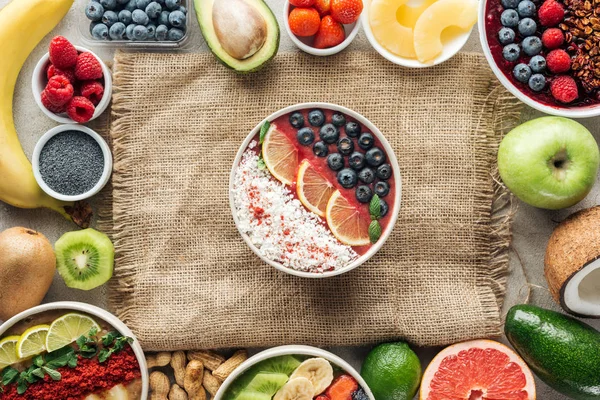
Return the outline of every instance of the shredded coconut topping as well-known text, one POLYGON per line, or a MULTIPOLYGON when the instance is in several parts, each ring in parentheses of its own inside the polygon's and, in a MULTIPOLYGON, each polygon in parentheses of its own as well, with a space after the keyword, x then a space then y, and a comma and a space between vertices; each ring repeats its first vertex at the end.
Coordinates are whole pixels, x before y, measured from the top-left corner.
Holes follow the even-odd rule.
POLYGON ((344 245, 337 240, 323 223, 318 216, 309 211, 297 200, 286 186, 271 176, 268 170, 261 170, 258 166, 258 156, 254 150, 257 141, 253 141, 243 155, 236 172, 233 191, 237 217, 241 231, 247 234, 262 256, 292 269, 308 272, 322 272, 336 270, 344 267, 358 258, 358 254, 349 246, 344 245))

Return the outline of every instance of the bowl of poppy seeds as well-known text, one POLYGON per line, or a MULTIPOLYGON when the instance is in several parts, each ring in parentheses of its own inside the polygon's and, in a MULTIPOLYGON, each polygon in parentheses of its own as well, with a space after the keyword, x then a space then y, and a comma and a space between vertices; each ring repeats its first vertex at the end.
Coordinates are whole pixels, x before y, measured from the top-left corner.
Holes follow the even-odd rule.
POLYGON ((45 193, 59 200, 66 201, 77 201, 86 199, 98 193, 108 182, 112 169, 112 155, 110 149, 104 139, 94 131, 82 125, 66 124, 54 128, 45 133, 39 140, 34 149, 32 162, 35 179, 45 193))

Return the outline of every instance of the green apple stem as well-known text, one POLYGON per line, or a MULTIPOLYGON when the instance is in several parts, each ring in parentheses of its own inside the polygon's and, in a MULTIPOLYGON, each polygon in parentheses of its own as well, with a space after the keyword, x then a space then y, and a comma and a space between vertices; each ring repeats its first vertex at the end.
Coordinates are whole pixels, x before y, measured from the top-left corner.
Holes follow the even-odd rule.
POLYGON ((557 153, 554 157, 549 160, 550 167, 552 170, 554 176, 557 180, 562 181, 566 178, 566 173, 569 168, 571 161, 566 150, 567 149, 563 149, 557 153))

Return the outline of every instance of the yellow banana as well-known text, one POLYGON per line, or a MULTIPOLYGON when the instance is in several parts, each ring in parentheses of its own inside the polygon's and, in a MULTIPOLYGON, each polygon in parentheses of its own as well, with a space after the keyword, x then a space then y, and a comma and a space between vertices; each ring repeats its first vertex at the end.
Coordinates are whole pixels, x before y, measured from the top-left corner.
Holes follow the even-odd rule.
POLYGON ((53 209, 81 225, 87 223, 80 220, 82 210, 74 204, 61 202, 50 197, 40 188, 34 177, 31 164, 24 153, 14 126, 13 113, 13 100, 14 90, 18 75, 27 58, 37 45, 62 19, 73 4, 73 0, 13 0, 0 11, 0 82, 0 200, 19 208, 36 208, 43 207, 53 209))

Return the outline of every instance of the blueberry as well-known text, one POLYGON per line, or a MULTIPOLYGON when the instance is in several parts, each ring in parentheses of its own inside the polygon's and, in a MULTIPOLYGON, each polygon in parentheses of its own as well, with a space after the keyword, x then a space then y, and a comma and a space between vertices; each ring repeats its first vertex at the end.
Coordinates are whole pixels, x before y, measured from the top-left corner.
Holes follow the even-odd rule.
POLYGON ((160 4, 154 1, 153 0, 145 9, 145 11, 149 18, 153 19, 158 18, 158 17, 162 11, 162 8, 160 4))
POLYGON ((372 191, 368 186, 364 185, 361 185, 357 187, 355 194, 357 200, 361 203, 369 203, 371 200, 373 196, 373 192, 372 191))
POLYGON ((85 11, 86 17, 92 21, 96 22, 101 20, 104 13, 104 9, 102 5, 96 1, 92 1, 86 6, 85 11))
POLYGON ((367 132, 361 134, 358 140, 358 144, 361 149, 367 150, 371 148, 373 146, 374 142, 374 138, 372 134, 367 132))
POLYGON ((530 59, 529 66, 534 73, 536 73, 543 72, 546 68, 546 59, 542 56, 539 55, 535 56, 530 59))
POLYGON ((127 4, 127 2, 128 4, 130 0, 117 0, 117 2, 116 0, 117 4, 123 6, 127 4))
POLYGON ((184 38, 184 32, 180 29, 174 28, 170 28, 167 34, 167 39, 170 41, 178 41, 184 38))
POLYGON ((114 10, 116 7, 116 0, 99 0, 99 3, 103 6, 105 10, 114 10))
POLYGON ((338 153, 331 153, 327 158, 327 163, 330 169, 334 171, 338 171, 342 169, 344 166, 344 159, 342 155, 338 153))
POLYGON ((127 39, 132 40, 134 40, 133 32, 136 25, 134 24, 129 24, 126 28, 126 35, 127 39))
POLYGON ((361 128, 359 124, 355 122, 348 122, 346 125, 345 129, 346 133, 349 137, 358 137, 361 132, 361 128))
POLYGON ((386 163, 379 166, 376 171, 376 175, 379 179, 386 180, 390 178, 392 174, 392 169, 391 165, 386 163))
POLYGON ((296 113, 292 113, 289 117, 289 121, 293 128, 299 129, 303 127, 305 122, 304 120, 304 116, 299 112, 294 112, 296 113))
POLYGON ((121 22, 117 22, 110 27, 109 31, 109 35, 112 40, 123 40, 125 35, 126 25, 121 22))
POLYGON ((357 183, 358 178, 356 172, 349 168, 345 168, 338 172, 337 177, 339 184, 343 187, 347 189, 354 187, 357 183))
POLYGON ((357 389, 352 395, 352 400, 369 400, 369 398, 366 394, 365 391, 361 388, 357 389))
POLYGON ((136 7, 141 10, 145 10, 147 6, 151 3, 152 0, 136 0, 136 7))
POLYGON ((165 0, 165 5, 167 9, 171 10, 175 10, 179 8, 181 4, 181 0, 165 0))
POLYGON ((533 91, 538 92, 542 91, 545 88, 546 84, 546 79, 544 75, 537 73, 539 74, 536 74, 532 75, 528 82, 529 86, 533 91))
POLYGON ((380 199, 380 216, 383 217, 388 213, 389 209, 389 207, 386 201, 382 199, 380 199))
POLYGON ((376 147, 374 147, 366 152, 365 156, 367 164, 374 167, 377 167, 385 162, 386 158, 385 155, 382 150, 376 147))
POLYGON ((165 0, 154 0, 157 2, 164 8, 165 6, 165 0))
POLYGON ((526 83, 528 82, 530 77, 532 73, 530 68, 527 64, 521 63, 515 66, 513 70, 513 75, 519 82, 526 83))
POLYGON ((146 27, 148 30, 148 39, 154 40, 155 39, 156 31, 157 27, 153 24, 151 23, 146 26, 146 27))
POLYGON ((185 16, 182 12, 177 10, 170 13, 169 18, 169 23, 174 27, 180 28, 184 26, 185 24, 185 16))
POLYGON ((509 44, 514 42, 516 35, 513 29, 505 27, 503 27, 499 32, 499 39, 500 43, 504 45, 509 44))
POLYGON ((511 9, 517 8, 518 4, 519 4, 519 0, 501 0, 501 3, 504 8, 513 8, 511 9))
POLYGON ((371 184, 375 179, 375 173, 371 168, 367 167, 361 170, 358 174, 358 179, 362 182, 367 184, 371 184))
POLYGON ((100 22, 90 22, 89 31, 91 36, 92 34, 93 36, 93 29, 98 25, 102 23, 100 22))
POLYGON ((308 113, 308 118, 310 125, 317 127, 318 127, 322 126, 325 122, 325 117, 324 113, 320 110, 313 110, 308 113))
POLYGON ((365 158, 363 154, 359 152, 355 152, 350 155, 348 160, 349 164, 350 167, 355 170, 360 170, 364 167, 365 163, 365 158))
POLYGON ((124 9, 129 10, 127 11, 133 12, 136 8, 137 10, 136 0, 128 0, 130 1, 126 4, 124 9))
POLYGON ((332 116, 332 123, 337 127, 341 127, 345 125, 346 121, 345 117, 343 114, 339 113, 334 113, 332 116))
POLYGON ((513 9, 506 9, 501 15, 501 22, 503 26, 512 28, 516 28, 519 22, 519 16, 517 12, 513 9))
POLYGON ((148 29, 143 25, 136 25, 134 29, 133 30, 133 36, 134 40, 138 40, 140 41, 147 40, 148 36, 148 29))
POLYGON ((343 155, 348 155, 352 153, 354 149, 354 145, 353 140, 347 137, 345 137, 338 140, 337 145, 338 151, 343 155))
POLYGON ((312 129, 308 127, 306 127, 299 130, 298 130, 297 134, 297 138, 298 142, 302 145, 307 146, 313 143, 315 138, 315 137, 314 133, 312 129))
POLYGON ((156 40, 160 41, 164 41, 167 39, 168 27, 164 25, 159 25, 156 29, 156 40))
MULTIPOLYGON (((325 142, 325 143, 330 144, 336 143, 339 138, 339 130, 333 124, 329 123, 324 125, 320 128, 320 139, 325 142)), ((309 115, 309 121, 310 119, 310 113, 309 115)))
POLYGON ((92 29, 92 35, 94 39, 101 40, 107 40, 109 36, 109 30, 107 26, 105 24, 99 23, 92 29))
POLYGON ((168 27, 170 26, 169 22, 168 18, 169 19, 170 12, 168 11, 163 11, 159 14, 158 19, 158 23, 162 25, 164 25, 168 27))
POLYGON ((102 17, 102 23, 106 25, 107 27, 111 27, 114 23, 118 22, 118 15, 113 11, 108 10, 104 13, 102 17))
POLYGON ((537 25, 533 19, 529 18, 523 18, 519 23, 518 27, 519 33, 523 36, 530 36, 535 34, 537 29, 537 25))
POLYGON ((530 56, 533 56, 539 54, 542 49, 542 42, 540 38, 536 36, 530 36, 525 38, 522 42, 522 46, 524 53, 530 56))
POLYGON ((328 152, 328 147, 324 142, 320 141, 316 142, 313 146, 313 153, 318 157, 323 157, 327 156, 328 152))
POLYGON ((149 22, 149 18, 147 14, 143 11, 138 9, 139 10, 134 10, 132 13, 132 18, 133 22, 139 25, 147 25, 149 22))
POLYGON ((384 181, 378 181, 374 186, 374 192, 380 197, 384 197, 388 195, 389 193, 390 188, 388 183, 384 181))
POLYGON ((125 10, 121 10, 118 14, 118 17, 119 21, 126 25, 129 25, 132 21, 132 14, 130 11, 123 9, 125 10))
POLYGON ((513 62, 517 61, 520 55, 520 49, 519 45, 513 43, 505 46, 502 53, 505 60, 510 61, 508 62, 513 62))
POLYGON ((187 8, 183 6, 180 6, 178 10, 185 14, 187 14, 187 8))
POLYGON ((528 0, 522 0, 518 5, 517 9, 519 16, 523 18, 526 17, 534 17, 536 14, 536 7, 534 3, 532 1, 528 0))

